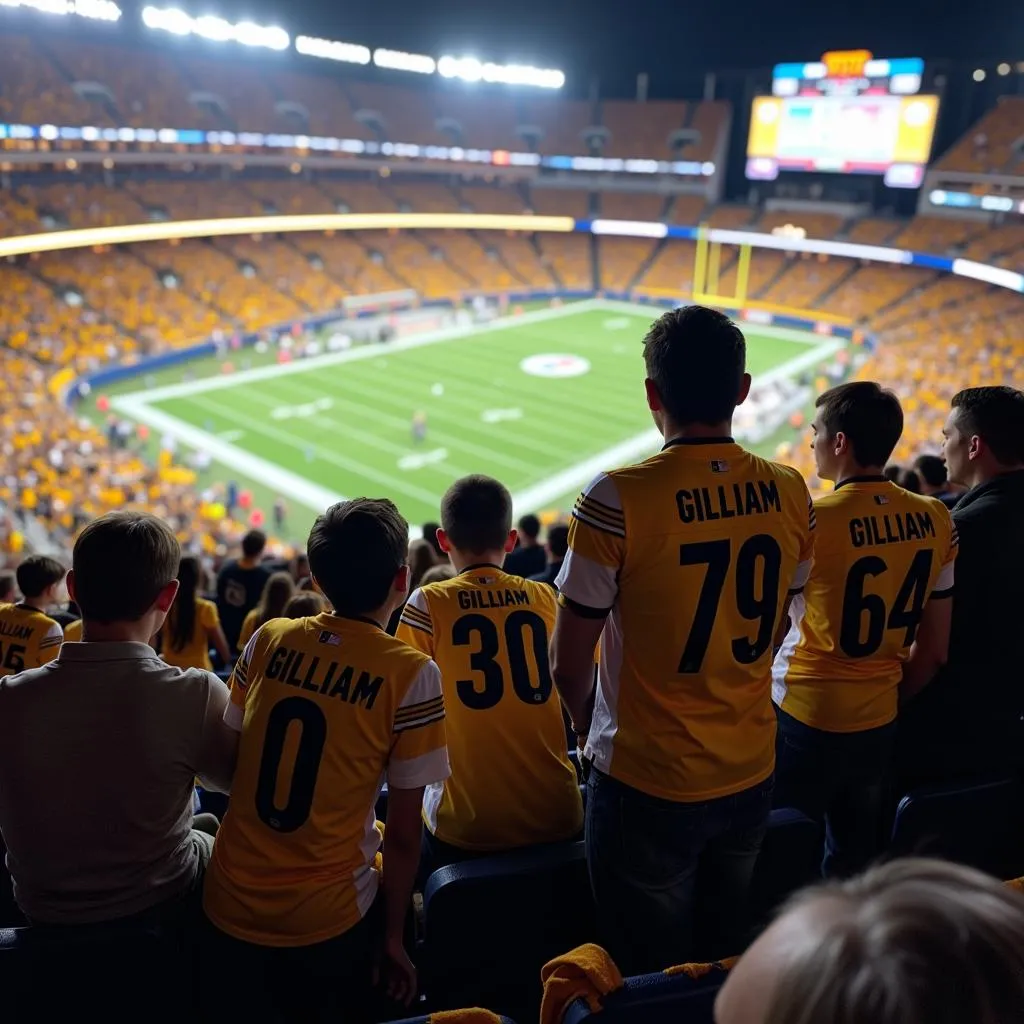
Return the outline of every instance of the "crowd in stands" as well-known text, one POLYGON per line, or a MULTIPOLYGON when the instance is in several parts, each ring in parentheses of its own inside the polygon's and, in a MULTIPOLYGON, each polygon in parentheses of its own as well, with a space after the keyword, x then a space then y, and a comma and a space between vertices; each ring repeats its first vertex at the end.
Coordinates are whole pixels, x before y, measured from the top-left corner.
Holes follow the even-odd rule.
POLYGON ((894 1021, 1010 1021, 1020 1005, 1024 899, 968 868, 906 859, 857 877, 884 852, 895 797, 920 787, 1024 768, 1018 627, 1024 600, 1024 393, 1009 386, 967 386, 947 400, 941 451, 900 469, 891 462, 911 415, 893 391, 862 378, 821 393, 810 430, 816 474, 835 490, 814 501, 798 471, 751 454, 731 439, 732 414, 750 390, 744 335, 723 313, 695 305, 663 314, 644 339, 646 401, 666 446, 647 462, 598 474, 578 498, 568 525, 513 518, 510 493, 495 479, 474 475, 453 483, 417 542, 389 499, 344 500, 316 519, 303 556, 275 561, 261 532, 251 530, 212 583, 210 560, 186 555, 165 516, 117 509, 79 523, 70 569, 46 555, 23 557, 0 605, 0 826, 15 900, 41 950, 107 925, 171 936, 190 964, 201 1018, 376 1020, 413 1003, 419 984, 407 937, 413 901, 440 867, 584 841, 599 949, 547 965, 549 983, 577 956, 603 958, 606 978, 742 955, 717 1000, 720 1024, 805 1020, 894 1021), (752 946, 751 888, 773 809, 791 808, 821 827, 821 871, 828 883, 797 897, 752 946), (208 792, 231 795, 225 814, 196 811, 196 781, 208 792), (385 821, 377 821, 382 782, 388 782, 385 821))

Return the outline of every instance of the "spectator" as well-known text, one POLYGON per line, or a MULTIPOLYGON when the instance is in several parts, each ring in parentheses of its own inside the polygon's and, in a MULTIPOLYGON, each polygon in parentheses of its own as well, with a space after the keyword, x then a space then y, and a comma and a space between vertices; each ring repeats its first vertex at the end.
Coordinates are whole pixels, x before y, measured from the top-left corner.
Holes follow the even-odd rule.
POLYGON ((326 610, 326 605, 320 594, 311 591, 294 594, 288 601, 283 610, 281 618, 294 619, 314 616, 320 614, 326 610))
POLYGON ((445 561, 446 556, 438 541, 437 532, 440 528, 440 524, 433 522, 426 522, 422 528, 422 537, 430 543, 434 550, 437 560, 441 562, 445 561))
POLYGON ((229 701, 227 687, 213 674, 197 669, 181 670, 160 660, 147 642, 160 628, 176 596, 180 546, 164 522, 140 512, 110 513, 86 526, 75 544, 68 586, 84 617, 84 643, 68 644, 50 666, 9 677, 0 686, 0 809, 0 823, 18 903, 33 924, 81 924, 133 917, 156 923, 181 922, 191 912, 212 846, 212 836, 193 829, 192 804, 194 778, 201 775, 207 788, 230 789, 238 737, 221 722, 229 701), (112 780, 116 780, 116 800, 112 804, 112 780))
POLYGON ((568 548, 569 526, 562 524, 556 524, 548 529, 546 549, 547 555, 547 565, 544 571, 530 577, 531 580, 545 583, 553 587, 567 553, 568 548))
POLYGON ((516 549, 507 557, 505 569, 510 575, 528 578, 543 572, 547 563, 547 559, 544 548, 539 541, 541 525, 537 515, 529 514, 521 517, 518 523, 518 531, 519 543, 516 549))
POLYGON ((425 539, 419 539, 412 542, 409 549, 410 581, 410 591, 418 587, 424 574, 437 563, 434 547, 425 539))
POLYGON ((454 578, 455 574, 453 567, 449 564, 440 564, 432 567, 424 574, 421 580, 421 587, 431 583, 439 583, 454 578))
POLYGON ((898 859, 845 883, 816 886, 798 895, 732 969, 715 1004, 715 1024, 988 1024, 1006 1024, 1020 1019, 1024 1000, 1024 897, 986 875, 964 866, 940 861, 898 859))
POLYGON ((970 487, 954 508, 953 519, 961 538, 957 570, 958 589, 966 599, 954 601, 948 664, 930 686, 901 713, 897 752, 900 791, 920 785, 997 772, 1011 772, 1024 765, 1024 733, 1020 724, 1024 705, 1019 633, 1024 616, 1024 393, 1011 387, 979 387, 957 393, 945 425, 943 451, 951 482, 970 487))
POLYGON ((16 576, 15 572, 5 571, 0 573, 0 604, 14 603, 17 600, 18 594, 16 582, 16 576))
POLYGON ((894 749, 899 688, 916 691, 928 683, 947 655, 950 625, 956 535, 947 509, 934 499, 917 496, 885 479, 881 471, 899 441, 905 419, 897 396, 868 381, 841 384, 819 396, 811 429, 817 477, 834 482, 836 490, 815 502, 817 528, 814 563, 803 594, 796 597, 791 608, 792 626, 775 660, 773 692, 778 718, 775 806, 796 808, 826 826, 824 875, 846 877, 864 868, 881 852, 883 791, 894 749))
POLYGON ((169 612, 164 626, 159 635, 161 656, 166 663, 182 668, 201 668, 212 672, 213 666, 209 653, 211 647, 215 649, 224 665, 230 665, 232 656, 219 621, 216 604, 200 596, 203 569, 198 558, 190 556, 181 559, 178 574, 179 589, 176 599, 169 612))
POLYGON ((16 571, 17 585, 23 596, 22 602, 0 606, 0 678, 12 673, 40 667, 57 658, 63 639, 63 630, 60 624, 47 613, 54 606, 60 603, 66 574, 65 566, 48 556, 34 555, 23 560, 16 571))
POLYGON ((239 638, 237 649, 241 651, 258 628, 269 620, 282 617, 287 603, 295 593, 295 587, 290 572, 274 572, 267 580, 257 605, 246 615, 239 638))
POLYGON ((440 867, 486 854, 570 838, 581 831, 584 816, 575 769, 568 758, 560 704, 553 692, 547 652, 556 614, 555 596, 549 587, 505 574, 501 564, 515 543, 510 492, 495 479, 471 475, 453 483, 442 500, 442 528, 439 538, 458 576, 414 591, 403 611, 397 637, 435 660, 440 668, 448 722, 448 741, 455 769, 448 780, 429 789, 425 797, 421 880, 440 867), (475 654, 478 641, 487 655, 475 654))
POLYGON ((951 510, 959 500, 961 494, 950 489, 948 479, 947 467, 941 457, 935 455, 925 454, 918 457, 914 464, 920 480, 921 493, 938 499, 951 510))
POLYGON ((303 552, 299 552, 293 558, 291 564, 290 569, 293 580, 297 588, 309 575, 309 563, 307 555, 303 552))
POLYGON ((922 494, 922 489, 920 477, 916 471, 912 469, 903 469, 900 473, 897 482, 900 487, 912 494, 918 495, 922 494))
POLYGON ((210 948, 203 958, 211 973, 207 991, 212 1017, 266 1019, 274 998, 270 982, 287 976, 288 1019, 364 1019, 375 961, 394 996, 407 1005, 416 992, 415 970, 404 949, 403 936, 419 855, 423 789, 449 775, 440 674, 431 660, 385 633, 384 624, 407 592, 408 525, 389 500, 356 499, 335 505, 316 520, 307 544, 312 573, 334 610, 311 619, 274 620, 260 627, 235 667, 226 721, 242 735, 230 811, 219 834, 203 899, 210 924, 210 948), (382 840, 374 822, 375 802, 385 778, 390 786, 382 872, 375 856, 382 840), (284 741, 301 722, 299 747, 284 741), (247 979, 241 987, 223 984, 226 976, 247 979), (279 793, 279 777, 291 779, 290 788, 279 793))
POLYGON ((903 472, 903 468, 899 465, 890 463, 883 469, 883 476, 891 482, 899 484, 900 478, 903 472))
POLYGON ((626 974, 688 961, 697 931, 702 956, 732 955, 744 944, 748 887, 770 814, 775 756, 775 716, 771 699, 772 650, 778 623, 786 622, 790 592, 802 588, 809 574, 813 548, 813 511, 806 485, 796 470, 768 462, 744 450, 729 437, 734 409, 750 392, 744 335, 725 315, 705 307, 689 306, 663 314, 644 339, 647 402, 666 444, 661 453, 637 466, 598 475, 577 501, 570 529, 569 551, 556 584, 562 594, 551 655, 554 678, 590 762, 586 834, 588 865, 604 941, 626 974), (595 695, 593 660, 599 637, 602 647, 595 695))
POLYGON ((225 636, 232 650, 238 649, 239 638, 246 615, 258 604, 271 571, 261 564, 267 541, 266 535, 260 530, 250 530, 242 539, 242 555, 240 559, 227 562, 220 571, 217 581, 216 604, 225 636))

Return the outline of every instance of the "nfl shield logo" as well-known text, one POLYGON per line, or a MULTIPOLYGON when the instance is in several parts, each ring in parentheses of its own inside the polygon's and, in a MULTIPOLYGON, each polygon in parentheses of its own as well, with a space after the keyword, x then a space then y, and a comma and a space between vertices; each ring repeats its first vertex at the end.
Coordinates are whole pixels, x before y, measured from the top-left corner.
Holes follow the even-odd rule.
POLYGON ((729 463, 724 460, 711 460, 710 465, 712 472, 717 473, 725 473, 729 472, 729 463))
POLYGON ((339 635, 326 631, 322 631, 319 635, 318 641, 322 644, 337 646, 341 645, 341 638, 339 635))
POLYGON ((889 503, 889 498, 885 495, 878 494, 874 496, 874 500, 876 504, 881 506, 889 503))

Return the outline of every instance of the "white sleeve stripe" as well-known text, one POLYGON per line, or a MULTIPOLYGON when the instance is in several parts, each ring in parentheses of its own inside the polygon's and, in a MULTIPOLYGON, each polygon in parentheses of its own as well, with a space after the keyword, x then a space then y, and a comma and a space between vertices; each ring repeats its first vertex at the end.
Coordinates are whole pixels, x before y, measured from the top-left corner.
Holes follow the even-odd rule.
POLYGON ((409 759, 393 759, 389 762, 387 770, 387 779, 389 787, 401 789, 415 789, 442 782, 451 775, 447 747, 443 746, 425 754, 409 759))
POLYGON ((242 732, 244 714, 243 709, 233 702, 228 702, 223 715, 223 721, 228 727, 237 732, 242 732))
POLYGON ((603 522, 599 521, 580 509, 576 509, 573 513, 574 518, 594 528, 618 537, 625 538, 625 530, 620 527, 613 527, 603 522))
POLYGON ((443 707, 435 712, 421 717, 403 721, 394 725, 393 732, 399 733, 422 727, 431 723, 445 719, 445 713, 443 707))
POLYGON ((428 621, 430 620, 429 607, 426 599, 421 588, 417 588, 409 597, 406 605, 406 609, 413 609, 425 616, 428 621))
POLYGON ((399 705, 399 710, 424 703, 441 697, 442 693, 440 672, 437 666, 432 660, 428 660, 422 666, 412 684, 399 705))

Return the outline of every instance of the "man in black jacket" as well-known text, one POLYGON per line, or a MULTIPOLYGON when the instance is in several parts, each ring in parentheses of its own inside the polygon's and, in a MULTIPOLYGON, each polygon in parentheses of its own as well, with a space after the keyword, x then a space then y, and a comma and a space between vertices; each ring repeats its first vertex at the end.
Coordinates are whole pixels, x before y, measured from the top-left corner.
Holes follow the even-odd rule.
POLYGON ((1009 773, 1024 767, 1024 659, 1021 638, 1024 627, 1024 392, 1010 387, 980 387, 962 391, 955 396, 945 427, 943 451, 951 481, 970 487, 952 512, 960 542, 948 663, 928 687, 901 712, 898 745, 898 784, 902 793, 918 785, 940 783, 992 773, 1009 773))

